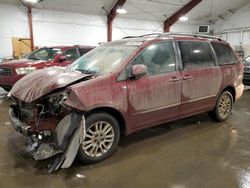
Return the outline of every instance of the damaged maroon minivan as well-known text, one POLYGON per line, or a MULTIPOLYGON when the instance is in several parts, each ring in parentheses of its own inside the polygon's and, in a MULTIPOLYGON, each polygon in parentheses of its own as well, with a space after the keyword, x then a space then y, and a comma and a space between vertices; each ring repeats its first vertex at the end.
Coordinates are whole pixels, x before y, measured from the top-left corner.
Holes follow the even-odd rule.
POLYGON ((34 71, 17 82, 9 93, 14 101, 9 110, 10 119, 15 129, 30 138, 30 151, 36 160, 41 160, 53 157, 52 163, 49 168, 49 172, 62 168, 66 168, 71 165, 76 156, 85 164, 95 163, 104 160, 113 154, 117 148, 121 133, 127 135, 144 128, 194 115, 199 113, 208 112, 216 121, 223 121, 227 119, 232 109, 234 102, 241 97, 244 87, 242 83, 243 65, 237 58, 228 43, 220 39, 208 36, 175 34, 166 33, 147 35, 136 37, 128 37, 121 40, 108 43, 89 52, 77 60, 67 68, 57 67, 34 71))

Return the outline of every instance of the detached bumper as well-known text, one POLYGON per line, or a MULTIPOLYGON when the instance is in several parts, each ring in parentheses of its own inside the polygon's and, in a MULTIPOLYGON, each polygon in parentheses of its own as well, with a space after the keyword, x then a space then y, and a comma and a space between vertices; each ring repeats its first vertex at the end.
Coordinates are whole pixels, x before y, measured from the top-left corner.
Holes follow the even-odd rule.
POLYGON ((15 112, 15 106, 11 105, 13 106, 10 106, 9 111, 9 117, 12 125, 15 129, 17 131, 21 133, 26 136, 29 136, 31 131, 31 126, 29 126, 26 124, 20 121, 17 116, 15 112))
POLYGON ((55 131, 52 135, 52 141, 50 142, 43 141, 41 136, 39 139, 39 134, 38 132, 34 138, 34 133, 32 133, 31 127, 19 120, 17 116, 15 105, 11 105, 9 109, 9 114, 10 120, 15 130, 21 133, 26 136, 30 136, 33 140, 29 147, 33 149, 29 151, 35 160, 42 160, 50 158, 54 156, 55 158, 51 163, 50 168, 49 166, 48 172, 51 173, 60 168, 66 168, 70 167, 74 160, 81 144, 82 144, 85 137, 85 122, 84 115, 81 113, 73 112, 63 118, 58 124, 55 131))

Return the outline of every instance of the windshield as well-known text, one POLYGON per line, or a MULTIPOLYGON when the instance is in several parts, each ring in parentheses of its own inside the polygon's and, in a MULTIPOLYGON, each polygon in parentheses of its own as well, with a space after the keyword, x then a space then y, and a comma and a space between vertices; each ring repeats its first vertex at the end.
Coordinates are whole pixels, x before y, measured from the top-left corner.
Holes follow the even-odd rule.
POLYGON ((138 46, 120 45, 113 45, 111 46, 101 46, 92 50, 77 60, 72 64, 68 67, 70 68, 68 69, 81 71, 82 73, 93 74, 105 74, 111 72, 124 60, 129 57, 132 53, 137 47, 138 46))
POLYGON ((41 48, 37 50, 36 50, 25 56, 26 59, 33 60, 53 60, 58 53, 61 53, 61 49, 59 48, 41 48))

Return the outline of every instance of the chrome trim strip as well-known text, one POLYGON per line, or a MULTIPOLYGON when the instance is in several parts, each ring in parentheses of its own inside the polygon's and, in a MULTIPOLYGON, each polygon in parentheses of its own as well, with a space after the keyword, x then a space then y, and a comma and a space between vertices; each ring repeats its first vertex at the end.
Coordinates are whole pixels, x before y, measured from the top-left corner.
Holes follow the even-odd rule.
POLYGON ((174 104, 169 105, 165 106, 162 106, 157 108, 149 109, 151 110, 140 111, 133 114, 132 115, 132 116, 142 114, 144 114, 154 111, 165 109, 173 107, 180 105, 182 104, 180 103, 176 103, 174 104))
POLYGON ((182 104, 191 103, 189 102, 194 102, 205 99, 213 97, 216 97, 216 94, 213 94, 208 96, 195 99, 189 100, 182 102, 182 104))

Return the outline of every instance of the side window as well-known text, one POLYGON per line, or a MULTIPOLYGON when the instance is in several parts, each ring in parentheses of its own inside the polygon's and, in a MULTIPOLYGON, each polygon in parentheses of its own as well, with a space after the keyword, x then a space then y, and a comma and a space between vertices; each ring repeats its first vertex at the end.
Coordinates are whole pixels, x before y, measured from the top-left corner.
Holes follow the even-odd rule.
POLYGON ((67 60, 72 61, 77 60, 75 59, 79 58, 79 54, 78 56, 76 49, 74 48, 70 49, 68 49, 62 53, 62 55, 67 57, 67 60))
POLYGON ((149 75, 153 75, 165 73, 170 72, 172 72, 176 70, 175 63, 176 65, 175 59, 175 55, 172 41, 166 41, 168 42, 164 42, 153 44, 143 50, 134 60, 132 64, 134 65, 139 64, 143 64, 147 67, 149 75))
POLYGON ((215 58, 211 48, 208 42, 204 42, 188 41, 179 41, 178 43, 180 48, 182 60, 183 65, 184 69, 189 69, 198 68, 211 67, 216 65, 215 58))
POLYGON ((79 48, 80 56, 82 56, 86 53, 90 51, 92 49, 84 48, 79 48))
POLYGON ((211 43, 215 51, 216 55, 218 58, 220 65, 236 64, 237 63, 237 59, 231 49, 227 46, 223 44, 219 43, 211 42, 213 43, 211 43))

